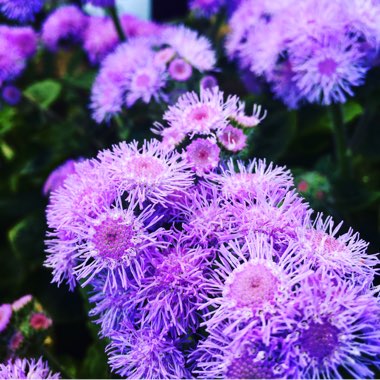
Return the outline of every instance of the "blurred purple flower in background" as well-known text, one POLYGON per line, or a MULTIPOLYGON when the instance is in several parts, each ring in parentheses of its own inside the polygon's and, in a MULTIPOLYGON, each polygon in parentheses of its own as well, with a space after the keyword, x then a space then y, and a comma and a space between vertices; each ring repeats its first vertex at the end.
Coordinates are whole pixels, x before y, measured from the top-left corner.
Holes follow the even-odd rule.
POLYGON ((0 0, 0 11, 9 19, 18 21, 22 23, 26 22, 33 21, 35 14, 41 11, 44 4, 44 0, 0 0))

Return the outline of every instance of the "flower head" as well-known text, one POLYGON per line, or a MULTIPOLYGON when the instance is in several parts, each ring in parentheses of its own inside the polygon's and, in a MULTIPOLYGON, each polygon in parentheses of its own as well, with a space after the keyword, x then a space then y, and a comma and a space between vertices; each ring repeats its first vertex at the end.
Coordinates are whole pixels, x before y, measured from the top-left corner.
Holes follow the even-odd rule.
POLYGON ((26 22, 33 21, 36 13, 40 12, 44 4, 44 0, 30 0, 26 1, 22 0, 0 0, 0 11, 8 18, 12 20, 16 20, 20 22, 26 22))
POLYGON ((68 41, 81 42, 87 25, 88 19, 86 15, 77 7, 73 5, 68 5, 57 8, 54 12, 53 11, 45 21, 42 28, 42 39, 44 43, 49 49, 54 51, 59 47, 61 43, 67 43, 68 41))
POLYGON ((3 364, 0 364, 0 379, 60 379, 61 377, 59 373, 55 373, 51 372, 49 368, 47 363, 42 360, 42 358, 39 358, 38 361, 34 359, 23 359, 17 358, 15 359, 11 359, 7 362, 3 364))
POLYGON ((13 106, 17 105, 20 101, 22 95, 20 90, 16 87, 12 85, 6 85, 2 90, 2 96, 6 103, 7 103, 12 106, 13 106))
POLYGON ((10 321, 12 314, 12 309, 11 305, 7 304, 4 304, 0 306, 0 332, 4 331, 7 327, 10 321))
POLYGON ((169 73, 174 80, 181 81, 186 81, 191 77, 192 73, 192 68, 190 64, 189 64, 185 61, 183 59, 177 58, 172 61, 169 66, 169 73))
POLYGON ((214 69, 216 62, 216 57, 210 42, 206 37, 200 36, 194 31, 183 26, 173 26, 171 27, 166 27, 163 31, 162 39, 164 43, 170 46, 177 52, 178 56, 188 62, 193 67, 202 72, 214 69))
POLYGON ((238 152, 244 149, 246 146, 247 137, 242 130, 234 127, 228 124, 224 129, 219 132, 218 137, 219 142, 221 143, 223 147, 232 152, 238 152))
POLYGON ((18 311, 32 301, 33 297, 30 295, 25 295, 20 298, 12 303, 12 307, 13 311, 18 311))
POLYGON ((191 144, 187 147, 185 155, 187 160, 191 165, 193 169, 197 174, 201 176, 210 171, 218 166, 219 162, 220 149, 216 143, 209 139, 197 138, 191 142, 191 144))
POLYGON ((33 313, 30 318, 29 322, 31 327, 36 330, 45 330, 49 328, 52 324, 52 320, 49 318, 43 313, 33 313))
POLYGON ((46 195, 54 191, 63 185, 66 178, 71 174, 75 173, 75 163, 81 161, 76 161, 70 159, 58 167, 53 171, 50 174, 46 180, 43 187, 43 193, 46 195))
POLYGON ((183 354, 176 346, 176 342, 166 335, 165 330, 158 330, 147 328, 149 327, 138 329, 127 325, 125 328, 111 335, 112 342, 107 348, 109 356, 109 363, 112 369, 118 374, 123 377, 136 378, 153 378, 158 379, 173 378, 189 378, 189 374, 185 367, 185 360, 183 354))

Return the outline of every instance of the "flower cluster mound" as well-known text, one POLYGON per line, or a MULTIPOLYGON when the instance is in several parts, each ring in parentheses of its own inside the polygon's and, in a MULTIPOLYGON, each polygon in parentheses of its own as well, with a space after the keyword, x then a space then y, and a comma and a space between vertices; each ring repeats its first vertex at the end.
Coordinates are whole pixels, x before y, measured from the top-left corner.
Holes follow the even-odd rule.
POLYGON ((377 256, 367 254, 367 243, 350 229, 340 233, 341 226, 320 215, 312 220, 312 211, 294 189, 292 174, 286 169, 258 159, 244 162, 233 155, 242 149, 238 143, 261 119, 259 107, 255 107, 253 115, 246 115, 243 103, 236 97, 225 97, 215 89, 186 94, 164 114, 165 125, 155 126, 163 141, 123 142, 99 153, 95 158, 75 163, 64 183, 51 192, 47 215, 49 225, 46 266, 52 269, 54 283, 85 286, 92 306, 91 315, 100 328, 100 335, 109 339, 107 350, 111 369, 122 377, 133 378, 310 378, 374 377, 373 371, 380 363, 380 309, 376 286, 372 284, 378 262, 377 256))
POLYGON ((345 103, 347 96, 353 96, 353 88, 363 84, 368 70, 379 64, 380 30, 379 21, 380 13, 380 3, 375 0, 304 0, 300 2, 296 0, 270 1, 242 0, 229 21, 229 32, 226 43, 226 50, 230 59, 236 59, 242 69, 247 70, 257 77, 263 78, 270 84, 275 95, 291 108, 295 108, 304 103, 316 103, 326 105, 333 103, 345 103))

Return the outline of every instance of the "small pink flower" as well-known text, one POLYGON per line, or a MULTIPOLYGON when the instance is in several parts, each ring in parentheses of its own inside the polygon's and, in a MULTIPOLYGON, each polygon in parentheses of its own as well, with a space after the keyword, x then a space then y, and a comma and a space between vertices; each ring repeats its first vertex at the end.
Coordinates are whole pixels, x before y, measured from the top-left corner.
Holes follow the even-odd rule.
POLYGON ((192 164, 193 168, 199 176, 209 171, 217 166, 219 162, 219 158, 220 150, 216 143, 208 139, 197 138, 187 148, 185 153, 188 161, 192 164))
POLYGON ((243 127, 247 128, 251 128, 256 126, 261 123, 262 120, 265 119, 266 115, 267 115, 267 111, 265 109, 262 113, 262 109, 261 105, 259 105, 255 104, 253 108, 253 112, 250 116, 245 114, 244 110, 245 106, 244 102, 239 103, 239 109, 237 113, 231 117, 234 120, 243 127))
POLYGON ((192 73, 192 66, 188 63, 182 59, 178 58, 172 61, 169 66, 169 73, 171 77, 175 80, 180 81, 185 81, 189 79, 191 77, 192 73))
POLYGON ((309 186, 307 182, 303 180, 298 184, 297 188, 299 192, 306 192, 309 188, 309 186))
POLYGON ((11 318, 12 314, 12 309, 11 305, 7 304, 4 304, 0 306, 0 332, 4 331, 7 327, 11 318))
POLYGON ((243 132, 243 131, 230 125, 229 125, 218 134, 218 138, 221 144, 228 150, 232 152, 236 152, 240 151, 246 147, 246 143, 247 137, 243 132))
POLYGON ((12 307, 13 311, 17 311, 21 309, 31 301, 33 297, 30 295, 26 295, 13 302, 12 307))
POLYGON ((18 350, 21 346, 24 340, 24 338, 23 334, 19 331, 17 331, 12 337, 10 340, 9 344, 9 348, 13 351, 14 351, 18 350))
POLYGON ((30 320, 30 326, 36 330, 44 330, 48 328, 52 325, 52 320, 49 318, 43 313, 35 313, 31 315, 30 320))

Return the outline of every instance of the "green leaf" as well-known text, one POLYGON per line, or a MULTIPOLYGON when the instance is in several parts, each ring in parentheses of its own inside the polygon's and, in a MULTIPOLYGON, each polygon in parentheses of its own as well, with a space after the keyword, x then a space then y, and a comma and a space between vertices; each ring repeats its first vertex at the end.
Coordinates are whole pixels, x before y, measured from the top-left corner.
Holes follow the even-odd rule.
POLYGON ((355 119, 356 117, 360 116, 363 112, 364 111, 361 105, 353 101, 348 101, 347 103, 343 104, 343 117, 344 123, 348 123, 355 119))
POLYGON ((4 134, 13 128, 13 119, 16 113, 16 109, 9 107, 5 107, 0 110, 0 135, 4 134))
POLYGON ((61 92, 62 88, 61 84, 50 79, 35 83, 27 88, 24 92, 24 95, 30 100, 37 104, 43 109, 48 109, 51 104, 56 101, 59 96, 61 92))

